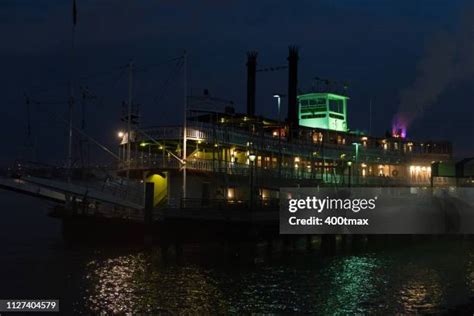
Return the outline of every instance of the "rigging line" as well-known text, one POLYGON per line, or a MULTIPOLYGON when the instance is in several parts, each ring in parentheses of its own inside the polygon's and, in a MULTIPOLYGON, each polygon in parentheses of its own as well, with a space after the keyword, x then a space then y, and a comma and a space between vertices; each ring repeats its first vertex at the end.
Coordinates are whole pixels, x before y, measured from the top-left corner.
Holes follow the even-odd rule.
MULTIPOLYGON (((83 87, 87 88, 89 92, 89 94, 93 96, 93 101, 96 105, 101 106, 103 105, 103 99, 108 97, 106 96, 108 95, 101 95, 93 93, 94 88, 92 90, 91 85, 83 85, 83 87)), ((115 90, 117 87, 125 72, 127 68, 122 68, 121 72, 120 72, 117 77, 115 81, 114 79, 112 86, 111 85, 111 90, 115 90)), ((95 90, 98 86, 94 86, 95 90)), ((106 84, 102 84, 103 87, 106 84)))
MULTIPOLYGON (((111 74, 108 76, 90 80, 77 80, 77 81, 80 86, 84 86, 93 87, 96 89, 108 86, 112 83, 115 83, 115 74, 111 74)), ((121 77, 122 72, 120 72, 118 77, 121 77)))
MULTIPOLYGON (((82 80, 79 82, 81 86, 83 86, 87 87, 90 91, 94 90, 105 89, 109 89, 106 87, 110 87, 112 89, 116 89, 116 88, 121 80, 127 68, 123 67, 122 69, 121 67, 120 72, 118 72, 110 73, 110 75, 106 77, 104 75, 101 79, 97 80, 91 81, 82 80)), ((96 99, 97 98, 103 98, 103 96, 99 96, 99 94, 95 94, 96 99)))
MULTIPOLYGON (((46 88, 34 87, 32 88, 30 93, 35 94, 43 93, 46 92, 59 90, 63 88, 68 86, 70 83, 69 81, 65 82, 66 81, 62 81, 54 83, 55 86, 46 88)), ((77 81, 84 80, 93 79, 107 76, 112 75, 118 71, 118 70, 122 70, 126 68, 128 66, 122 66, 118 67, 114 67, 111 71, 97 73, 83 76, 77 78, 77 81)))
POLYGON ((140 133, 149 139, 156 144, 163 147, 163 150, 170 154, 170 155, 176 159, 182 164, 184 165, 184 161, 179 157, 176 155, 171 151, 165 148, 167 147, 165 146, 147 133, 142 130, 137 129, 137 132, 140 133))
POLYGON ((161 94, 155 99, 155 103, 157 103, 157 104, 162 101, 163 101, 165 93, 172 78, 172 76, 178 74, 179 70, 183 67, 183 63, 182 60, 175 65, 176 68, 171 70, 167 78, 164 82, 161 88, 161 94))
POLYGON ((105 77, 111 75, 112 75, 118 71, 119 70, 123 71, 123 70, 127 68, 127 64, 123 66, 117 67, 112 70, 107 72, 103 72, 90 75, 86 75, 78 78, 80 80, 95 79, 93 78, 105 77))
MULTIPOLYGON (((123 67, 118 75, 111 88, 111 90, 113 90, 117 89, 118 85, 128 68, 127 69, 128 65, 127 67, 123 67)), ((95 103, 99 106, 102 107, 104 99, 105 98, 110 97, 110 95, 96 95, 96 99, 98 103, 95 103)))
POLYGON ((173 76, 174 72, 171 72, 168 78, 164 81, 162 86, 160 90, 161 90, 161 92, 158 97, 157 96, 154 101, 157 105, 158 104, 163 101, 166 93, 168 89, 170 83, 173 76))
MULTIPOLYGON (((85 85, 80 85, 80 89, 87 90, 87 94, 88 94, 87 98, 92 101, 91 103, 97 106, 102 107, 104 99, 108 97, 108 95, 103 95, 95 94, 93 90, 97 90, 97 85, 92 85, 93 87, 92 89, 90 84, 83 84, 85 85)), ((111 91, 116 89, 126 70, 126 68, 120 68, 122 69, 115 81, 114 79, 113 83, 111 87, 111 91)), ((106 83, 103 83, 100 85, 98 85, 103 87, 106 83)))
MULTIPOLYGON (((112 68, 112 70, 83 76, 77 78, 77 81, 93 79, 108 76, 113 74, 119 70, 123 73, 123 71, 127 69, 128 64, 117 67, 112 68)), ((69 81, 61 81, 61 82, 54 83, 55 87, 43 88, 37 87, 37 90, 34 86, 31 90, 30 94, 38 94, 51 91, 61 90, 65 87, 68 87, 70 83, 69 81)), ((179 60, 184 57, 180 56, 165 61, 157 64, 153 64, 145 66, 140 68, 134 69, 134 71, 139 72, 143 72, 147 71, 151 68, 160 66, 165 65, 173 61, 179 60)))
POLYGON ((145 72, 151 69, 152 68, 159 67, 170 63, 171 62, 184 59, 183 58, 183 56, 179 56, 156 64, 147 65, 140 67, 134 68, 134 71, 137 72, 145 72))
MULTIPOLYGON (((115 158, 120 161, 122 161, 122 159, 104 145, 103 145, 92 137, 79 129, 73 125, 71 125, 73 130, 78 133, 84 136, 90 140, 99 147, 105 151, 110 154, 115 158)), ((49 109, 48 109, 44 107, 42 109, 52 115, 52 116, 69 125, 69 121, 58 114, 49 110, 49 109)), ((35 101, 32 102, 38 105, 42 105, 42 104, 35 101)))
MULTIPOLYGON (((95 103, 100 102, 105 97, 102 95, 97 94, 93 91, 97 89, 97 85, 92 85, 92 89, 90 84, 81 84, 80 86, 79 84, 79 89, 84 93, 85 91, 86 95, 86 98, 90 100, 95 103)), ((121 72, 118 75, 117 79, 112 82, 114 82, 111 88, 114 89, 116 88, 126 69, 127 68, 123 68, 121 72)))

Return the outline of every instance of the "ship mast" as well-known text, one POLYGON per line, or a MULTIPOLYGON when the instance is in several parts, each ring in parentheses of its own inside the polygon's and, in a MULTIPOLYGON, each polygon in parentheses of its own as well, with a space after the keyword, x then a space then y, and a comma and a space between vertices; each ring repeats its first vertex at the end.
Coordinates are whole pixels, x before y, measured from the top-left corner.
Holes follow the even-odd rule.
POLYGON ((186 171, 187 147, 187 53, 185 50, 183 57, 183 86, 184 90, 183 119, 183 154, 182 158, 183 162, 183 166, 182 170, 183 174, 182 194, 183 204, 184 205, 187 194, 186 190, 187 186, 186 171))
POLYGON ((71 61, 70 84, 69 95, 70 93, 69 100, 69 120, 68 143, 67 170, 67 178, 69 183, 71 181, 72 165, 73 159, 72 155, 73 143, 73 120, 74 98, 74 87, 73 83, 74 73, 74 57, 75 35, 75 31, 77 19, 77 13, 76 2, 77 1, 73 0, 72 7, 72 32, 71 55, 71 61))
POLYGON ((127 125, 127 178, 128 180, 130 176, 131 160, 131 127, 132 105, 133 97, 132 99, 133 85, 133 61, 129 61, 129 77, 128 98, 128 104, 127 125))

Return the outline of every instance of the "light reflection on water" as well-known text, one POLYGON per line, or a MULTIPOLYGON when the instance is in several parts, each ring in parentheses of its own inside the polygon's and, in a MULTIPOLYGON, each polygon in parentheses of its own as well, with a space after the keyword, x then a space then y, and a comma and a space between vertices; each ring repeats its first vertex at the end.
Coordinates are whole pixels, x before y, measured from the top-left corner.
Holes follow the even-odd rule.
POLYGON ((470 294, 474 296, 474 252, 469 252, 467 255, 468 259, 466 273, 465 272, 465 277, 466 287, 470 290, 470 294))
POLYGON ((435 270, 431 269, 419 269, 419 267, 408 265, 407 269, 413 271, 412 277, 406 280, 399 291, 399 301, 403 306, 403 310, 410 313, 421 312, 434 312, 438 306, 442 303, 443 297, 443 290, 440 278, 435 270))
POLYGON ((431 253, 426 250, 415 249, 411 251, 368 252, 363 254, 341 255, 325 258, 314 252, 298 252, 289 258, 267 259, 258 264, 247 264, 233 263, 212 265, 193 262, 164 264, 158 252, 140 252, 93 260, 87 264, 84 287, 84 303, 88 311, 111 313, 125 312, 166 313, 210 313, 214 314, 260 312, 293 312, 331 314, 376 313, 435 313, 444 311, 453 304, 464 304, 474 293, 474 255, 471 251, 459 260, 458 256, 450 257, 442 252, 431 253))
POLYGON ((318 289, 322 291, 326 288, 324 296, 325 300, 320 299, 322 307, 319 309, 326 314, 337 312, 344 313, 364 312, 368 309, 368 305, 373 305, 378 299, 379 292, 384 287, 384 280, 380 277, 382 274, 383 261, 371 255, 365 256, 352 256, 334 260, 327 268, 323 269, 321 277, 318 281, 324 285, 318 289))
POLYGON ((206 271, 193 266, 181 267, 177 266, 160 269, 155 268, 149 256, 142 253, 130 255, 121 256, 99 262, 93 261, 88 264, 86 278, 91 287, 86 290, 86 304, 93 312, 111 312, 115 313, 124 312, 170 312, 191 313, 209 311, 223 311, 227 309, 220 305, 223 301, 214 279, 210 277, 206 271))
POLYGON ((0 297, 59 298, 62 313, 66 315, 81 314, 105 314, 127 312, 159 312, 181 314, 271 313, 292 312, 327 314, 407 314, 444 312, 448 307, 469 304, 460 311, 472 315, 474 308, 474 270, 474 237, 468 237, 423 239, 397 243, 395 238, 387 238, 388 244, 368 246, 361 252, 341 253, 327 258, 316 251, 306 252, 301 250, 283 254, 274 253, 270 256, 251 257, 250 263, 226 259, 218 260, 229 255, 224 251, 197 251, 198 255, 188 250, 184 252, 182 262, 165 262, 158 251, 145 252, 114 245, 70 245, 61 240, 61 223, 46 216, 46 204, 39 212, 37 200, 0 192, 0 206, 6 211, 0 222, 0 247, 2 251, 0 263, 0 297))

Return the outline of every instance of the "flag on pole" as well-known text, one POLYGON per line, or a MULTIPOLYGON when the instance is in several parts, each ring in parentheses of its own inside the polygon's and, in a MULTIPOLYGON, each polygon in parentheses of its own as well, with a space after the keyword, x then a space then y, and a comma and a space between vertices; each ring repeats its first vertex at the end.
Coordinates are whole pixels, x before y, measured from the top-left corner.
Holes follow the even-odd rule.
POLYGON ((77 22, 77 15, 76 0, 73 0, 73 13, 72 11, 73 17, 73 25, 75 26, 77 22))

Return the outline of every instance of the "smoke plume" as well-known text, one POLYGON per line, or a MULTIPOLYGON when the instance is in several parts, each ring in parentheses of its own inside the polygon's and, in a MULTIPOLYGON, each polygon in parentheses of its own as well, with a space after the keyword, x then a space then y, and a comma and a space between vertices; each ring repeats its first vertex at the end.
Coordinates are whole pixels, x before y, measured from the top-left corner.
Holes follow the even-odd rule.
POLYGON ((451 85, 458 81, 462 80, 474 73, 474 6, 465 11, 460 23, 455 31, 451 32, 443 31, 438 33, 429 40, 426 45, 424 54, 417 67, 417 76, 412 86, 401 91, 399 108, 393 122, 393 131, 405 131, 408 126, 429 107, 435 103, 440 95, 451 85))

